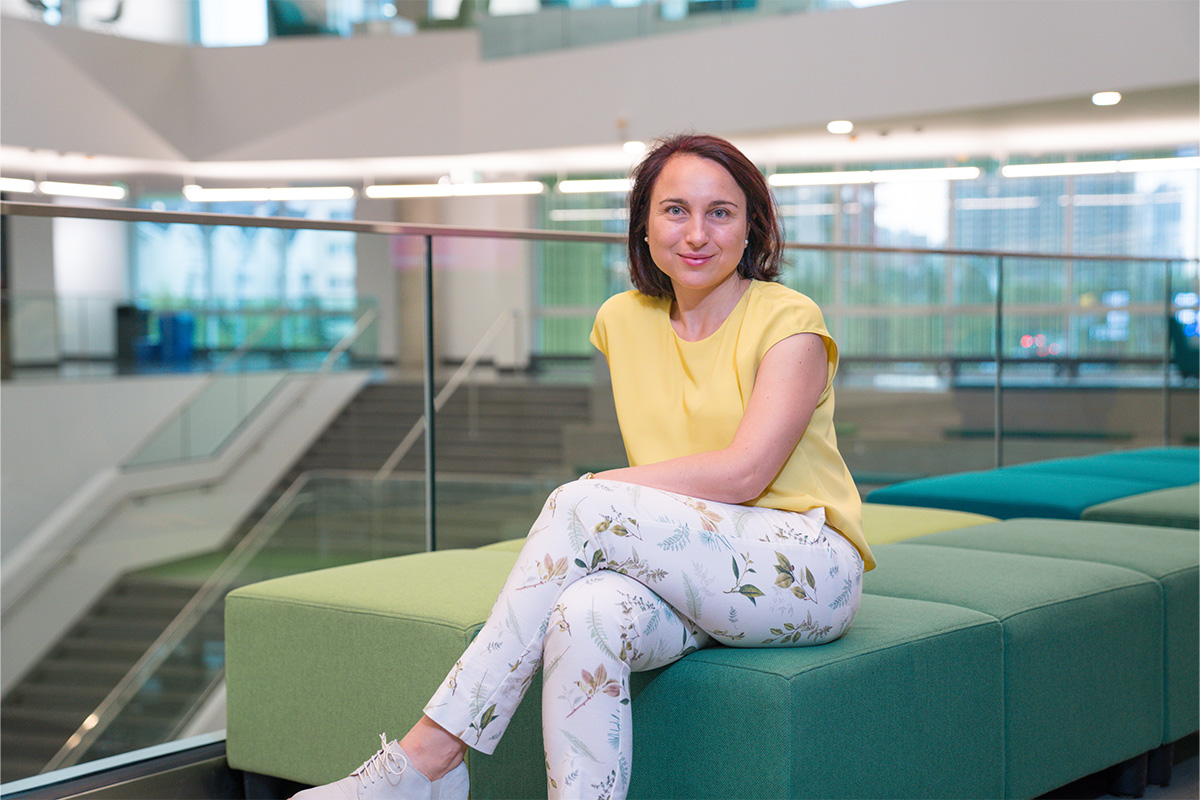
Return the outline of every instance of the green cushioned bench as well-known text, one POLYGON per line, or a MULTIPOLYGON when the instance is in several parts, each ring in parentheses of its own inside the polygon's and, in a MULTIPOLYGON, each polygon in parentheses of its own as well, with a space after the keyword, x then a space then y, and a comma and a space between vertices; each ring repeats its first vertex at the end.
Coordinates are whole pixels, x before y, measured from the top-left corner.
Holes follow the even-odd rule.
POLYGON ((1080 517, 1085 520, 1183 528, 1194 530, 1200 528, 1200 485, 1193 484, 1189 486, 1174 487, 1107 501, 1084 509, 1080 517))
MULTIPOLYGON (((1172 671, 1182 640, 1163 636, 1190 591, 1196 605, 1194 556, 1170 574, 1176 557, 1166 550, 1153 559, 1120 553, 1138 549, 1138 535, 1114 538, 1090 560, 1036 552, 1022 553, 1013 526, 966 514, 910 508, 897 512, 871 503, 868 529, 897 543, 878 545, 880 567, 866 577, 861 613, 844 638, 823 647, 780 650, 721 648, 703 649, 662 670, 633 676, 635 758, 630 797, 1031 797, 1163 744, 1165 736, 1193 724, 1166 696, 1182 703, 1184 671, 1172 671), (953 533, 975 544, 955 545, 953 533)), ((227 597, 227 752, 231 767, 305 783, 326 782, 346 775, 376 746, 378 733, 401 734, 482 623, 516 555, 513 542, 487 548, 409 556, 282 578, 236 590, 227 597)), ((545 796, 540 724, 540 682, 535 682, 494 756, 469 755, 473 798, 545 796)), ((1076 529, 1126 528, 1074 521, 1076 529)))
POLYGON ((1110 565, 996 552, 925 545, 922 538, 874 549, 880 565, 864 579, 864 592, 931 601, 975 609, 1001 621, 1004 632, 1004 686, 1006 782, 1005 798, 1033 798, 1097 771, 1146 753, 1162 744, 1163 670, 1162 664, 1163 618, 1161 589, 1153 580, 1139 572, 1110 565))
POLYGON ((995 469, 916 479, 879 488, 868 494, 867 499, 875 503, 947 509, 984 514, 1004 519, 1022 517, 1080 519, 1085 511, 1100 504, 1164 489, 1196 484, 1200 473, 1200 452, 1196 448, 1168 447, 1113 452, 1073 458, 1056 459, 995 469))
POLYGON ((1200 605, 1200 533, 1169 528, 1049 520, 1019 519, 982 527, 935 533, 915 541, 920 545, 976 549, 1096 562, 1134 570, 1158 582, 1163 596, 1163 633, 1164 701, 1162 743, 1171 743, 1200 728, 1200 605))

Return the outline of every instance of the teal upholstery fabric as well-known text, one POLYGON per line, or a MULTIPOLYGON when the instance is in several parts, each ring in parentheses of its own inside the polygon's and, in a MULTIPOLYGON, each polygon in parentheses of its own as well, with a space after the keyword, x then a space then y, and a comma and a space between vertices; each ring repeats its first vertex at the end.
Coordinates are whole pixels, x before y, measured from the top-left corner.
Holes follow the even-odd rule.
POLYGON ((917 479, 879 488, 868 494, 867 500, 874 503, 940 508, 978 513, 1003 519, 1026 517, 1077 519, 1091 506, 1164 488, 1194 484, 1200 481, 1200 449, 1189 447, 1163 447, 1112 452, 1080 457, 1053 459, 997 469, 917 479))
POLYGON ((976 513, 1003 519, 1026 517, 1077 519, 1086 508, 1113 499, 1147 492, 1162 488, 1161 484, 1125 478, 1037 471, 1014 467, 917 479, 876 489, 867 495, 867 501, 874 503, 940 508, 976 513))
POLYGON ((1011 467, 1012 469, 1117 478, 1125 478, 1157 484, 1161 487, 1170 487, 1194 484, 1200 481, 1200 459, 1192 448, 1177 448, 1182 451, 1192 450, 1192 458, 1160 452, 1156 453, 1138 450, 1106 453, 1091 456, 1040 461, 1011 467))
POLYGON ((1022 519, 978 527, 933 534, 919 539, 921 545, 935 545, 1071 559, 1115 565, 1135 570, 1156 580, 1162 586, 1164 614, 1164 719, 1162 743, 1170 743, 1200 728, 1200 540, 1200 532, 1161 527, 1030 519, 1022 519))
POLYGON ((864 580, 864 592, 957 605, 991 615, 1003 623, 1006 750, 1006 798, 1034 797, 1155 747, 1161 742, 1163 697, 1162 592, 1159 584, 1140 572, 1106 564, 927 545, 913 541, 882 546, 876 550, 879 565, 864 580))
POLYGON ((820 647, 781 649, 711 648, 694 653, 656 675, 634 700, 635 747, 631 798, 838 798, 999 797, 1003 789, 1003 699, 1000 625, 988 615, 952 606, 886 597, 865 596, 858 617, 842 639, 820 647))
POLYGON ((1086 509, 1081 514, 1081 519, 1102 522, 1113 522, 1183 528, 1193 530, 1200 528, 1200 486, 1194 485, 1174 487, 1104 502, 1086 509))

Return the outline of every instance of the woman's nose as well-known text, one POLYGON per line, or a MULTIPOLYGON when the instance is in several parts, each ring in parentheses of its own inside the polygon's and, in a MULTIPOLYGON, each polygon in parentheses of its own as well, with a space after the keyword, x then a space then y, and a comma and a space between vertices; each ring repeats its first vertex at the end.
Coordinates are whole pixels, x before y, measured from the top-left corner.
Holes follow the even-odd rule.
POLYGON ((697 216, 689 220, 685 233, 688 243, 693 245, 704 243, 708 237, 705 221, 702 217, 697 216))

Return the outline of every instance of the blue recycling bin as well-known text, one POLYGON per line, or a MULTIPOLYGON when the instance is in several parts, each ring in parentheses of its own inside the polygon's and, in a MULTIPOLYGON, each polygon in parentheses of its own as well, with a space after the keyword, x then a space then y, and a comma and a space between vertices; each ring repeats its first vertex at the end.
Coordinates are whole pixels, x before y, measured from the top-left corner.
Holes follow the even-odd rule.
POLYGON ((177 365, 190 363, 193 353, 193 341, 195 326, 194 317, 188 312, 162 312, 158 319, 162 361, 177 365))

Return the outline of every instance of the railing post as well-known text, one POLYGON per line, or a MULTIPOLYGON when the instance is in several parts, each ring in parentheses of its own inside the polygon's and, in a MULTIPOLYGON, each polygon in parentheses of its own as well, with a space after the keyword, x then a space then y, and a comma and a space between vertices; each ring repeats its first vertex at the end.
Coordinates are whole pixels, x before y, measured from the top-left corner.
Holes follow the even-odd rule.
POLYGON ((1165 260, 1164 301, 1165 311, 1163 321, 1164 329, 1163 366, 1163 446, 1170 445, 1171 414, 1170 389, 1172 334, 1171 328, 1174 310, 1173 295, 1173 261, 1165 260))
POLYGON ((424 355, 425 375, 423 390, 425 424, 425 471, 426 483, 425 500, 426 522, 426 549, 433 552, 436 548, 435 437, 434 370, 434 305, 433 236, 428 233, 425 237, 426 251, 425 276, 425 351, 424 355))
POLYGON ((996 269, 996 297, 994 330, 995 338, 994 346, 995 350, 994 428, 994 442, 995 466, 1000 467, 1003 463, 1003 399, 1002 376, 1003 352, 1003 316, 1004 256, 997 256, 996 269))

